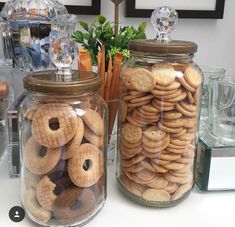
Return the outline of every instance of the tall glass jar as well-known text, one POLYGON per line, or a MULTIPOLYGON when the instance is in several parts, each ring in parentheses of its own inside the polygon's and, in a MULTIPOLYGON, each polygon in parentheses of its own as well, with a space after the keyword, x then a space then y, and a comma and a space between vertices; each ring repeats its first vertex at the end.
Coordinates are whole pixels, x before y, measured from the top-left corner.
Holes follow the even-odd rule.
POLYGON ((173 28, 176 23, 178 16, 175 10, 167 7, 162 7, 157 9, 153 12, 152 21, 154 25, 160 31, 157 40, 137 41, 130 42, 129 47, 132 55, 132 59, 124 65, 121 78, 119 110, 118 161, 117 177, 122 190, 128 197, 141 204, 146 206, 161 207, 168 207, 176 205, 184 199, 190 192, 194 184, 194 161, 196 153, 199 112, 200 110, 200 97, 203 78, 202 72, 199 68, 193 61, 194 54, 197 50, 197 45, 192 42, 170 40, 168 33, 173 28))
POLYGON ((28 97, 24 100, 20 110, 19 129, 20 127, 20 143, 22 159, 21 180, 22 184, 21 193, 21 200, 24 207, 29 218, 35 222, 43 226, 73 226, 82 225, 89 221, 103 207, 106 197, 106 159, 107 137, 107 108, 105 103, 99 96, 97 92, 100 84, 100 78, 95 74, 87 72, 83 72, 73 71, 70 76, 66 70, 66 75, 61 75, 62 71, 58 72, 52 71, 47 71, 35 72, 25 77, 24 82, 24 86, 29 92, 28 97))

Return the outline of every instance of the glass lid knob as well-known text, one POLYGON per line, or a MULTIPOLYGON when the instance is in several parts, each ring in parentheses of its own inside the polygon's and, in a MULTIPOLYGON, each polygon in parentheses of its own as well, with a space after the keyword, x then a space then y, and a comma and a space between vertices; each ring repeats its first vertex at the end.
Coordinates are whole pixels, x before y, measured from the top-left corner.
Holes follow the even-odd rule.
POLYGON ((172 32, 176 25, 178 21, 178 14, 174 8, 163 6, 164 7, 159 7, 154 10, 151 17, 151 21, 155 31, 158 33, 157 36, 157 41, 162 42, 168 42, 171 40, 170 37, 170 33, 172 32))
POLYGON ((68 78, 72 76, 71 69, 72 65, 74 62, 77 52, 76 44, 69 38, 64 37, 56 39, 55 39, 51 42, 50 53, 52 62, 53 62, 58 69, 58 70, 57 74, 61 75, 63 78, 63 76, 68 78))

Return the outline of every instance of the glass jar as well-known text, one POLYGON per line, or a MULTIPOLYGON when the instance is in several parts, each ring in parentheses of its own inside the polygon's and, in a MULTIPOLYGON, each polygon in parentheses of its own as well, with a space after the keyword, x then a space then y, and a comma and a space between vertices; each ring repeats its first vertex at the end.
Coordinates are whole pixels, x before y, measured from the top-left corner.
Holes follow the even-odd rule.
POLYGON ((21 180, 22 184, 21 193, 21 200, 24 207, 29 218, 35 222, 43 226, 72 226, 83 225, 98 213, 105 203, 106 195, 106 159, 107 137, 107 108, 105 103, 99 96, 97 92, 100 84, 100 78, 94 73, 73 71, 72 75, 68 75, 68 70, 65 77, 52 70, 32 73, 24 78, 24 87, 30 92, 21 105, 19 114, 20 144, 22 157, 21 180))
POLYGON ((117 178, 123 192, 130 198, 138 203, 146 206, 159 207, 168 207, 176 205, 184 199, 190 192, 194 184, 194 161, 196 154, 198 124, 200 105, 200 97, 203 78, 202 72, 199 68, 193 61, 193 56, 197 49, 197 45, 193 42, 177 41, 170 40, 167 33, 173 28, 176 23, 178 17, 175 10, 167 7, 162 7, 155 10, 152 17, 153 23, 160 30, 158 40, 136 41, 132 41, 129 43, 132 59, 124 65, 121 77, 121 84, 119 102, 119 124, 118 147, 118 161, 117 178))

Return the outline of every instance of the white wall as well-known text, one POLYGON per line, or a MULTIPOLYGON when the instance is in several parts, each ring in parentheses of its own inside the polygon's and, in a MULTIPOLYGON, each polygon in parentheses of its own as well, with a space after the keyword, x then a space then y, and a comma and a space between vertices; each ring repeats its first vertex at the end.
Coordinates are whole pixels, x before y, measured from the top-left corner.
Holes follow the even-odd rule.
MULTIPOLYGON (((179 19, 178 25, 172 35, 172 38, 177 39, 182 39, 196 42, 198 44, 199 48, 198 52, 195 57, 195 61, 199 64, 208 65, 214 65, 218 66, 223 67, 227 70, 227 73, 232 74, 235 72, 235 4, 235 0, 226 0, 225 8, 224 19, 220 20, 212 19, 179 19)), ((136 26, 143 21, 151 21, 147 18, 125 18, 125 3, 123 2, 121 6, 120 15, 121 13, 120 19, 121 23, 125 25, 132 25, 136 26)), ((101 13, 107 17, 108 19, 113 20, 113 3, 109 0, 101 0, 102 4, 102 9, 101 13)), ((148 38, 153 38, 155 34, 149 22, 147 30, 147 34, 148 38)), ((81 19, 91 22, 94 17, 92 16, 80 16, 81 19)))

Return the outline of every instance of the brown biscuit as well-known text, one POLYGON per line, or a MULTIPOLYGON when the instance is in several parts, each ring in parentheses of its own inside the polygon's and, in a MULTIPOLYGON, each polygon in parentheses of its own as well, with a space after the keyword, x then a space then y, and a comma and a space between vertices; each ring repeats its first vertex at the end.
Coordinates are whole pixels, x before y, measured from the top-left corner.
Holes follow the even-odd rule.
POLYGON ((191 92, 188 92, 187 95, 187 97, 190 103, 193 104, 195 103, 194 99, 191 92))
POLYGON ((160 121, 158 124, 158 127, 163 131, 167 133, 178 133, 182 131, 184 129, 182 127, 176 128, 174 128, 170 127, 172 128, 163 125, 160 121))
POLYGON ((153 113, 156 114, 154 113, 159 113, 159 110, 157 109, 153 106, 149 104, 150 105, 145 105, 141 106, 141 110, 142 109, 147 112, 153 113))
POLYGON ((169 102, 176 103, 181 101, 185 99, 187 95, 187 93, 186 92, 182 92, 180 95, 175 97, 175 98, 170 99, 166 100, 169 102))
POLYGON ((175 81, 173 81, 170 85, 166 86, 162 86, 157 84, 155 87, 155 89, 165 91, 173 91, 178 89, 181 85, 179 82, 175 81))
POLYGON ((82 144, 79 148, 77 153, 73 158, 69 160, 68 167, 68 171, 70 178, 74 184, 78 186, 79 187, 89 187, 97 183, 101 177, 104 173, 104 159, 102 151, 100 150, 95 146, 91 144, 82 144), (89 160, 88 164, 87 160, 89 160))
POLYGON ((144 149, 142 152, 142 153, 145 157, 150 159, 157 158, 159 157, 159 153, 151 153, 147 151, 144 149))
POLYGON ((175 107, 177 110, 185 116, 188 117, 195 117, 196 116, 196 112, 192 112, 188 111, 182 107, 183 106, 179 103, 177 103, 175 107))
POLYGON ((159 147, 165 146, 167 143, 169 146, 170 136, 169 134, 165 134, 167 135, 161 140, 156 141, 150 140, 144 136, 142 137, 143 145, 148 148, 154 148, 152 149, 159 147))
POLYGON ((151 165, 149 160, 146 159, 142 161, 141 164, 144 168, 152 172, 155 172, 155 170, 152 165, 151 165))
POLYGON ((91 109, 85 109, 84 111, 85 113, 81 117, 86 124, 90 129, 91 130, 98 136, 100 136, 104 135, 104 122, 100 115, 95 111, 91 109))
POLYGON ((142 152, 143 148, 142 146, 138 146, 138 147, 131 148, 127 148, 123 147, 121 149, 122 154, 130 156, 133 156, 138 154, 142 152))
POLYGON ((104 135, 99 136, 95 134, 91 129, 86 126, 85 125, 84 132, 84 136, 87 141, 99 148, 103 146, 104 142, 104 135))
MULTIPOLYGON (((148 179, 151 179, 148 181, 147 179, 143 179, 143 176, 142 179, 139 178, 136 173, 131 173, 125 172, 125 174, 128 178, 136 183, 141 184, 146 184, 152 181, 154 178, 153 174, 156 175, 153 173, 152 173, 149 171, 148 179)), ((143 174, 138 173, 138 175, 142 176, 143 174)), ((145 171, 144 169, 143 171, 145 171)))
POLYGON ((160 153, 159 152, 158 157, 155 158, 167 161, 175 161, 180 159, 181 157, 181 155, 180 154, 176 154, 169 152, 165 151, 160 153))
POLYGON ((149 104, 151 101, 152 100, 145 100, 143 101, 142 101, 134 103, 128 103, 128 108, 134 108, 139 107, 143 105, 149 104))
POLYGON ((145 200, 157 202, 163 202, 170 201, 171 196, 170 195, 167 191, 159 189, 148 189, 143 192, 143 197, 145 200))
POLYGON ((142 136, 142 129, 139 127, 137 127, 129 123, 125 123, 123 127, 121 133, 122 137, 129 143, 133 144, 137 143, 141 140, 142 136))
POLYGON ((183 101, 179 103, 181 104, 180 105, 186 110, 190 112, 196 112, 197 110, 197 106, 192 104, 190 104, 184 101, 183 101))
POLYGON ((35 114, 32 121, 32 134, 35 140, 40 144, 48 148, 57 148, 66 144, 72 139, 77 131, 78 126, 78 122, 76 113, 70 105, 57 103, 55 104, 45 104, 40 107, 35 114))
POLYGON ((162 118, 165 120, 174 120, 178 119, 182 117, 182 114, 176 111, 168 111, 170 112, 166 112, 162 114, 162 118))
POLYGON ((145 101, 150 100, 154 98, 154 95, 150 94, 142 97, 136 98, 130 100, 131 103, 137 103, 145 101))
POLYGON ((137 173, 145 169, 141 163, 138 163, 129 167, 125 167, 122 169, 126 172, 135 173, 137 173))
POLYGON ((165 175, 164 173, 164 178, 170 182, 179 184, 183 184, 192 183, 193 177, 191 175, 186 177, 178 177, 171 175, 173 174, 166 173, 165 175))
POLYGON ((122 143, 123 147, 132 149, 135 148, 140 147, 142 145, 142 141, 141 140, 135 144, 131 144, 126 141, 124 140, 126 139, 122 139, 122 143))
POLYGON ((127 118, 128 122, 132 124, 134 126, 140 128, 142 128, 146 126, 146 124, 141 123, 137 120, 134 118, 133 117, 133 116, 128 115, 127 118))
POLYGON ((166 161, 161 159, 155 158, 156 159, 151 159, 152 162, 158 165, 164 166, 165 165, 170 164, 170 161, 166 161))
POLYGON ((37 187, 36 192, 37 199, 40 205, 46 210, 52 211, 53 205, 54 202, 57 197, 54 193, 54 190, 56 186, 49 178, 48 176, 44 176, 40 181, 37 187))
POLYGON ((131 87, 137 91, 142 92, 150 92, 155 87, 156 83, 156 81, 153 74, 149 71, 143 68, 136 68, 134 72, 135 75, 133 76, 131 76, 130 81, 131 87))
POLYGON ((48 148, 44 151, 42 150, 42 146, 36 142, 34 138, 32 136, 27 142, 24 149, 24 162, 27 169, 31 172, 37 175, 42 175, 48 173, 55 168, 61 157, 62 153, 62 148, 52 149, 48 148))
POLYGON ((122 166, 125 167, 129 167, 134 165, 144 160, 146 158, 142 155, 141 154, 137 155, 132 158, 128 160, 122 160, 122 166))
POLYGON ((185 166, 186 165, 175 162, 171 162, 170 164, 164 165, 165 168, 169 170, 175 170, 175 171, 183 169, 185 166))
POLYGON ((175 77, 174 73, 174 69, 170 64, 164 63, 157 63, 159 64, 155 64, 152 68, 152 72, 156 81, 156 83, 162 86, 167 86, 171 84, 174 81, 175 77))
POLYGON ((172 128, 178 128, 183 126, 184 125, 184 121, 181 119, 178 119, 174 120, 164 120, 162 124, 167 127, 172 128))
POLYGON ((156 176, 155 173, 146 169, 144 169, 141 171, 136 173, 136 176, 141 180, 145 182, 147 181, 148 182, 152 181, 155 177, 156 176))
POLYGON ((168 184, 164 189, 166 191, 171 194, 175 192, 178 188, 179 187, 178 184, 170 182, 168 184))
POLYGON ((190 92, 195 92, 195 88, 191 86, 190 87, 190 83, 189 85, 183 77, 182 78, 178 78, 179 82, 181 83, 184 88, 190 92))
POLYGON ((172 94, 158 97, 161 98, 163 100, 168 101, 166 100, 172 99, 181 95, 182 93, 182 89, 178 89, 172 94))
POLYGON ((148 183, 148 186, 155 189, 161 189, 165 188, 168 184, 168 182, 165 178, 161 177, 157 177, 150 183, 148 183))
POLYGON ((192 184, 185 184, 183 185, 182 185, 176 190, 172 196, 172 200, 176 200, 183 197, 185 193, 189 191, 192 187, 192 184))
POLYGON ((61 159, 65 159, 66 160, 71 158, 76 154, 77 150, 81 144, 84 134, 84 125, 82 120, 78 116, 78 128, 76 133, 72 140, 67 144, 66 143, 65 148, 63 153, 61 159))
POLYGON ((166 137, 166 133, 161 130, 156 126, 152 126, 154 127, 151 127, 147 129, 143 132, 143 135, 148 139, 154 141, 159 141, 165 138, 166 137))
POLYGON ((166 149, 168 146, 170 142, 170 138, 166 138, 168 139, 165 141, 164 140, 165 144, 163 144, 160 146, 155 147, 151 147, 144 145, 143 146, 144 150, 145 150, 149 153, 153 153, 155 154, 160 152, 166 149))
POLYGON ((156 98, 152 101, 154 102, 156 106, 163 107, 170 107, 174 106, 174 104, 170 102, 164 101, 164 99, 158 99, 156 98))
POLYGON ((144 188, 143 186, 132 181, 127 177, 125 175, 121 175, 119 178, 121 182, 123 185, 124 186, 132 193, 138 196, 142 196, 143 190, 144 192, 144 188))
POLYGON ((170 111, 174 109, 174 105, 170 106, 171 107, 160 106, 158 105, 154 102, 152 102, 152 105, 160 111, 158 112, 165 112, 170 111))
POLYGON ((177 89, 173 90, 161 90, 154 88, 156 89, 151 90, 151 92, 154 96, 158 97, 170 95, 175 93, 176 91, 177 93, 177 89))
POLYGON ((202 77, 200 72, 198 72, 200 71, 191 66, 188 66, 186 70, 185 71, 184 76, 185 74, 185 79, 189 85, 195 88, 196 88, 200 87, 203 81, 202 82, 202 77))
POLYGON ((155 170, 155 172, 159 174, 166 173, 169 171, 169 170, 160 165, 157 164, 151 161, 151 164, 155 170))
POLYGON ((127 102, 123 101, 121 104, 121 112, 120 110, 121 114, 121 121, 122 123, 126 121, 128 111, 128 107, 127 102))
MULTIPOLYGON (((187 130, 185 129, 184 128, 181 132, 177 133, 172 133, 171 136, 172 138, 176 138, 185 134, 186 134, 187 130)), ((185 120, 184 123, 185 125, 185 120)), ((184 125, 183 124, 183 126, 184 126, 184 125)))

